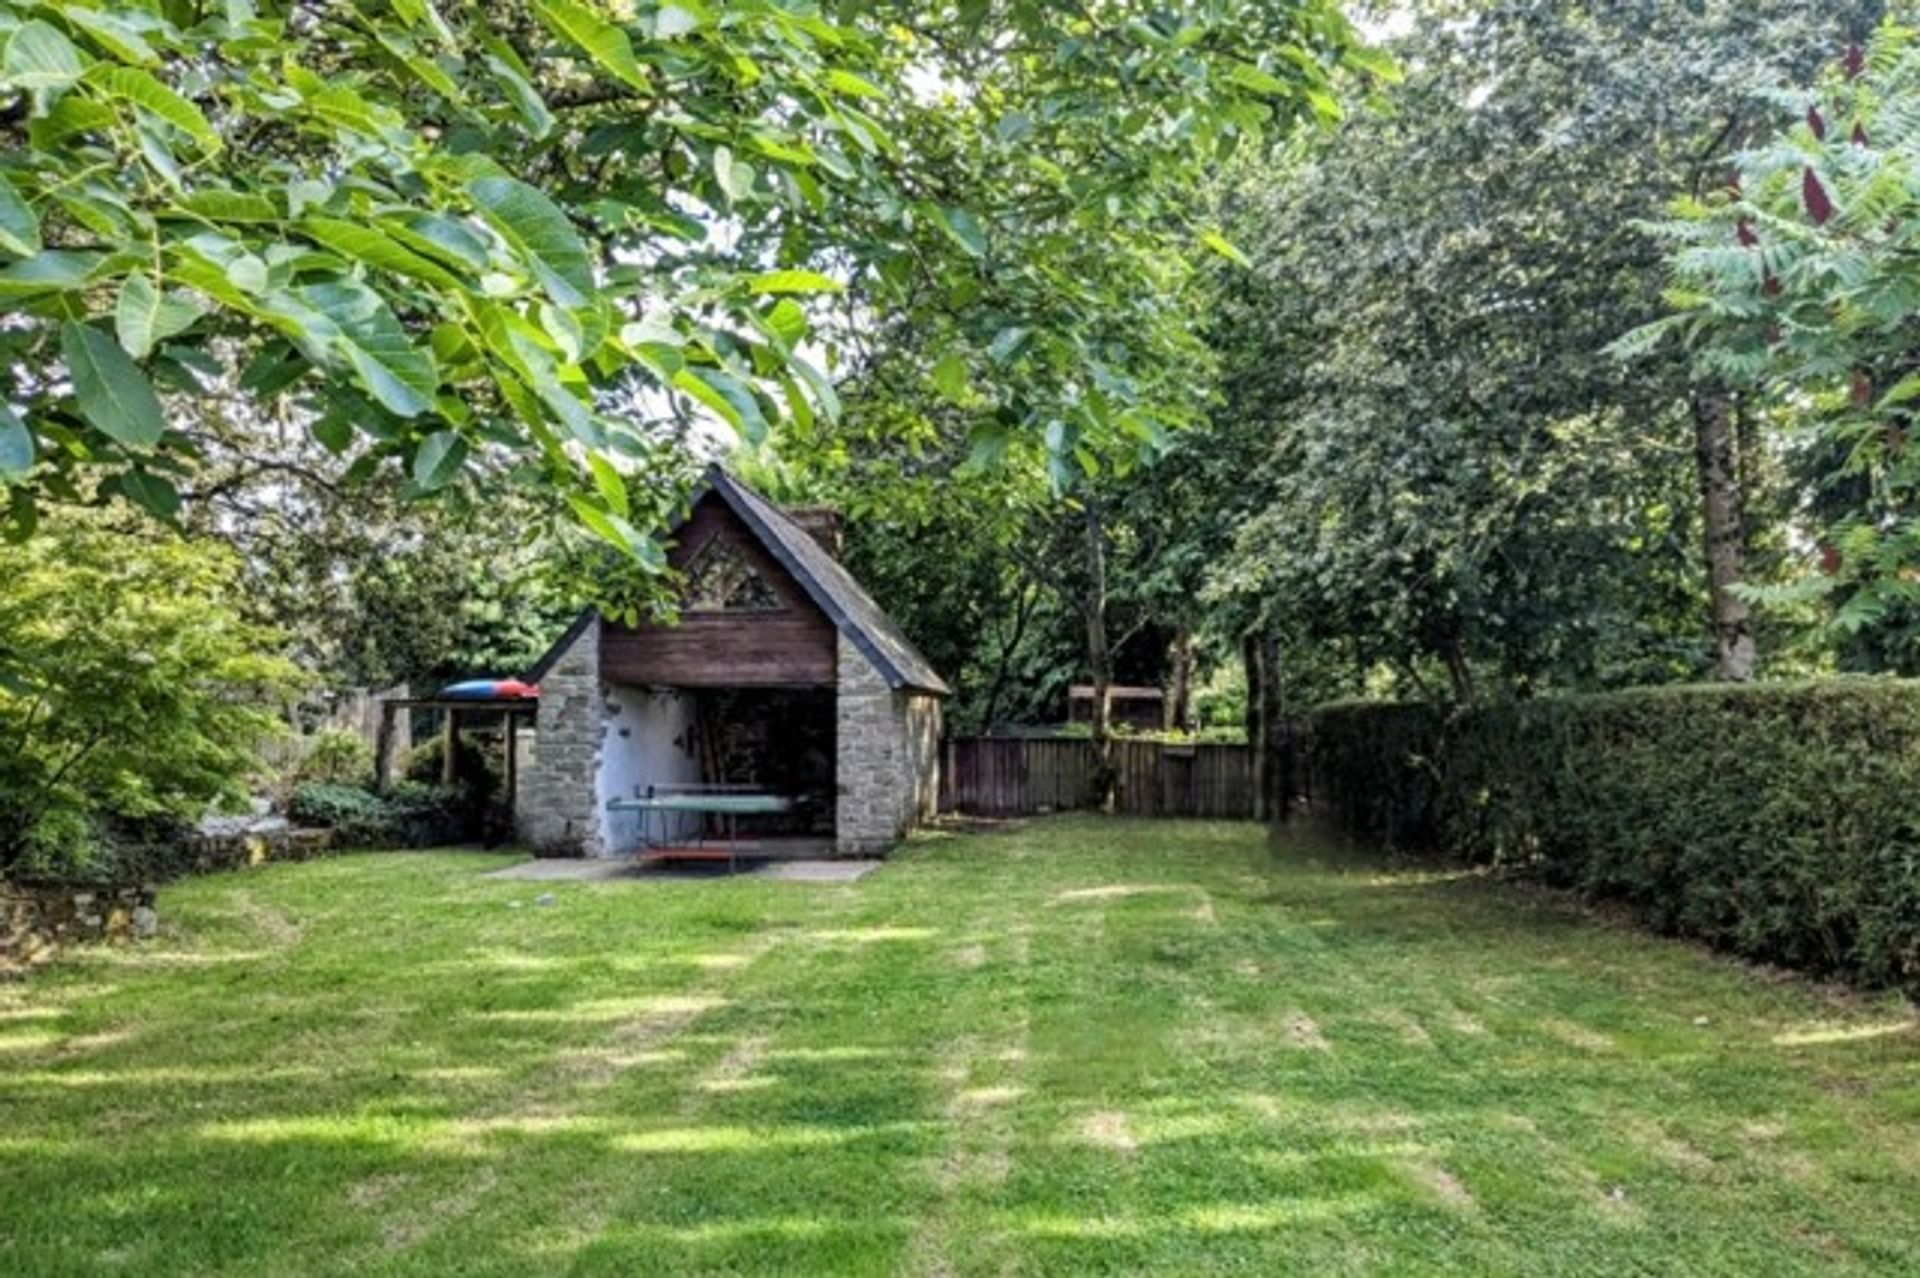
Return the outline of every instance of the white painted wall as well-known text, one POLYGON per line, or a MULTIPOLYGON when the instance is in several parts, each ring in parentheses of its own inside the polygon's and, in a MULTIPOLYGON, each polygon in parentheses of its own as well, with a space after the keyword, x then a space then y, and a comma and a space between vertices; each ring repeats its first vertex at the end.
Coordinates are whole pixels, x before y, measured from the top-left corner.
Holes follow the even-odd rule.
MULTIPOLYGON (((607 813, 606 803, 613 798, 631 798, 651 785, 700 782, 700 763, 690 749, 694 702, 689 694, 619 685, 607 686, 607 712, 596 787, 596 804, 602 816, 602 845, 610 855, 626 854, 639 843, 640 833, 638 813, 607 813)), ((671 837, 693 833, 692 827, 662 830, 657 814, 651 831, 671 837)))

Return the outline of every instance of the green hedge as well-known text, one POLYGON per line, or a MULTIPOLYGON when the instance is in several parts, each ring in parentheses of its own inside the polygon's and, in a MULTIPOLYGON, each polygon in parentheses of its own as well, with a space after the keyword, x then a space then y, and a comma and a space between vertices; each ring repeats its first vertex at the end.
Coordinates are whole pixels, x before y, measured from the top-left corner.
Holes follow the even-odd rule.
POLYGON ((405 781, 394 784, 385 796, 354 786, 315 783, 298 786, 288 802, 288 817, 297 826, 332 829, 340 846, 378 848, 428 847, 468 841, 480 835, 482 815, 467 791, 405 781))
POLYGON ((1318 710, 1309 725, 1315 808, 1356 837, 1528 870, 1590 897, 1628 901, 1655 929, 1699 938, 1743 955, 1872 983, 1920 989, 1920 683, 1877 679, 1837 679, 1789 684, 1681 686, 1442 711, 1429 706, 1343 703, 1318 710))

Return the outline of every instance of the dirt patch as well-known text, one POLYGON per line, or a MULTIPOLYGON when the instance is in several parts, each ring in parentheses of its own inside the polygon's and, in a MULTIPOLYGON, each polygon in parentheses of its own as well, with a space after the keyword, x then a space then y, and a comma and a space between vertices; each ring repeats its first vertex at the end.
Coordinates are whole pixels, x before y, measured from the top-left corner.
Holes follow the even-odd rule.
POLYGON ((1424 1161, 1413 1161, 1403 1164, 1407 1173, 1415 1183, 1445 1205, 1460 1211, 1477 1211, 1477 1200, 1461 1181, 1444 1167, 1424 1161))
POLYGON ((1391 1009, 1381 1015, 1382 1022, 1393 1029, 1400 1041, 1408 1045, 1430 1049, 1434 1046, 1433 1039, 1419 1019, 1412 1014, 1401 1009, 1391 1009))
POLYGON ((348 1191, 348 1202, 357 1209, 365 1209, 377 1207, 405 1188, 414 1179, 406 1174, 390 1173, 373 1176, 354 1185, 348 1191))
POLYGON ((387 1222, 381 1229, 382 1242, 388 1250, 403 1250, 413 1246, 441 1227, 464 1217, 474 1211, 497 1182, 497 1174, 490 1169, 481 1168, 453 1193, 431 1204, 420 1212, 387 1222))
POLYGON ((1064 891, 1053 897, 1049 904, 1058 905, 1083 901, 1101 901, 1123 899, 1146 895, 1174 893, 1198 893, 1205 897, 1204 890, 1189 884, 1129 884, 1123 883, 1064 891))
POLYGON ((951 960, 954 966, 963 970, 973 970, 985 965, 988 960, 986 948, 980 944, 970 944, 954 950, 951 955, 951 960))
POLYGON ((291 948, 302 939, 302 929, 283 912, 258 900, 252 893, 245 890, 236 890, 228 897, 234 914, 279 949, 291 948))
POLYGON ((1609 1052, 1615 1050, 1617 1046, 1612 1038, 1603 1033, 1561 1018, 1546 1018, 1539 1022, 1540 1028, 1548 1034, 1566 1044, 1590 1052, 1609 1052))
POLYGON ((1333 1048, 1314 1020, 1303 1012, 1295 1011, 1287 1017, 1283 1026, 1285 1037, 1290 1045, 1298 1049, 1325 1052, 1330 1052, 1333 1048))
MULTIPOLYGON (((753 1035, 741 1039, 696 1083, 698 1092, 712 1093, 744 1090, 755 1082, 763 1084, 774 1080, 754 1080, 753 1075, 767 1057, 769 1039, 763 1035, 753 1035)), ((698 1107, 698 1098, 690 1093, 683 1104, 683 1110, 698 1107)))
POLYGON ((1080 1142, 1124 1155, 1133 1155, 1140 1145, 1130 1129, 1127 1117, 1122 1111, 1098 1111, 1086 1117, 1079 1126, 1080 1142))

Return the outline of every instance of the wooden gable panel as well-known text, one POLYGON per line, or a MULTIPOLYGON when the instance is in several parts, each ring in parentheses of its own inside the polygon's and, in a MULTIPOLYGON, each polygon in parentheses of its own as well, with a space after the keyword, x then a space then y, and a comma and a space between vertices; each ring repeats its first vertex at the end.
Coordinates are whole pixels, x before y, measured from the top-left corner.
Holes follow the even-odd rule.
POLYGON ((837 631, 832 622, 721 501, 710 493, 696 505, 668 557, 674 568, 681 569, 717 536, 735 545, 780 598, 780 608, 771 611, 685 612, 676 626, 646 624, 636 628, 605 622, 601 638, 602 677, 613 682, 663 686, 723 687, 831 686, 837 676, 837 631))

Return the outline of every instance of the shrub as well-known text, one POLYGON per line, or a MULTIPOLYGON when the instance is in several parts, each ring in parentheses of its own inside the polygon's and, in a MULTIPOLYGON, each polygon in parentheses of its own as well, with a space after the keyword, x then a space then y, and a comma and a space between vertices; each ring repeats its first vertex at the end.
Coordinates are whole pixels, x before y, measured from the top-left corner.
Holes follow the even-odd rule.
POLYGON ((300 682, 296 670, 275 654, 279 638, 242 620, 238 602, 238 561, 226 550, 159 532, 148 535, 119 531, 87 512, 63 511, 25 542, 0 547, 0 873, 27 858, 77 871, 98 843, 85 829, 190 825, 215 804, 243 800, 259 743, 280 729, 276 709, 300 682))
POLYGON ((371 776, 373 765, 373 750, 358 733, 339 728, 327 728, 316 733, 305 741, 294 775, 295 783, 321 783, 335 785, 356 785, 365 783, 371 776))
POLYGON ((1743 955, 1865 981, 1920 989, 1920 684, 1895 680, 1838 679, 1790 684, 1689 686, 1538 700, 1445 712, 1428 706, 1345 704, 1323 708, 1309 723, 1315 807, 1354 835, 1524 870, 1592 897, 1623 900, 1659 930, 1694 936, 1743 955))
POLYGON ((367 847, 417 847, 467 841, 478 831, 482 815, 465 790, 402 781, 383 797, 361 787, 314 783, 297 787, 288 803, 288 818, 297 824, 332 829, 341 845, 367 847))

